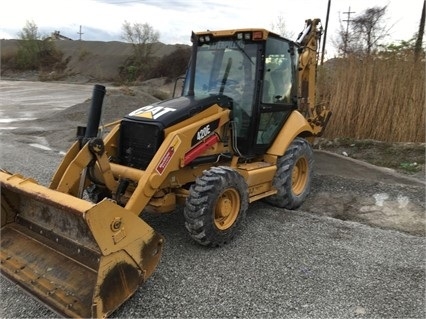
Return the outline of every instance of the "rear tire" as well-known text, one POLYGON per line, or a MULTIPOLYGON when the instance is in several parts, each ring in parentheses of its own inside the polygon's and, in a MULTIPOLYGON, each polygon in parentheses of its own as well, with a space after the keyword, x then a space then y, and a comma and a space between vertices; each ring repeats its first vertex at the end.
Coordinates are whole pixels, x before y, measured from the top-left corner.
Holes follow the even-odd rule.
POLYGON ((277 189, 278 193, 267 198, 265 198, 265 201, 275 206, 288 209, 295 209, 301 206, 309 194, 310 190, 312 175, 312 171, 314 162, 312 149, 310 145, 305 139, 297 137, 290 145, 284 155, 278 158, 277 165, 277 171, 273 180, 273 186, 277 189))
POLYGON ((204 172, 202 176, 197 178, 195 182, 190 189, 190 194, 187 199, 184 211, 185 225, 190 235, 195 241, 204 246, 217 247, 229 243, 236 235, 245 217, 248 206, 248 187, 243 177, 236 171, 228 167, 214 167, 204 172))

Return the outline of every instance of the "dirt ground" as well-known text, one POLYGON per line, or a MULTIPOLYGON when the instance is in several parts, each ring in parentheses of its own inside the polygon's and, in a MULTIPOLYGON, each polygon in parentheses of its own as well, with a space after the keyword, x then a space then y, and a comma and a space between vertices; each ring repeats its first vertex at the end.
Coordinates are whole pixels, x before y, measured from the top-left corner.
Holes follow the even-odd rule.
POLYGON ((345 138, 339 139, 330 139, 324 138, 317 141, 316 148, 328 151, 372 164, 378 166, 392 169, 402 174, 420 179, 425 180, 425 143, 392 143, 373 140, 357 140, 345 138))

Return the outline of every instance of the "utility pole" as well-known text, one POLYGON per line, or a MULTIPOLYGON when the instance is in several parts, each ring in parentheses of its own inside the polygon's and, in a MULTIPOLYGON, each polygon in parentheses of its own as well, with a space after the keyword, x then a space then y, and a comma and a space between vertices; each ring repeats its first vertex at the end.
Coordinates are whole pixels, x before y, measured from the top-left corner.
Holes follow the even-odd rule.
POLYGON ((416 41, 415 46, 415 51, 414 49, 415 55, 415 61, 417 61, 420 57, 423 50, 422 49, 422 45, 424 33, 425 24, 426 4, 426 0, 425 0, 423 4, 423 7, 420 21, 419 28, 419 32, 418 32, 416 41))
POLYGON ((343 12, 343 14, 347 14, 347 20, 342 20, 345 22, 347 22, 345 37, 344 42, 344 58, 346 55, 347 51, 348 37, 349 25, 350 21, 353 21, 350 18, 351 13, 356 13, 350 11, 351 9, 349 5, 349 10, 347 12, 343 12))
POLYGON ((331 4, 331 0, 328 0, 328 6, 327 10, 326 21, 324 33, 323 44, 321 56, 321 65, 323 65, 324 59, 325 50, 326 44, 326 40, 328 25, 330 9, 331 4))
POLYGON ((76 33, 79 34, 79 41, 81 41, 81 38, 82 34, 85 34, 81 32, 83 31, 80 30, 82 30, 82 26, 80 24, 79 32, 76 33))

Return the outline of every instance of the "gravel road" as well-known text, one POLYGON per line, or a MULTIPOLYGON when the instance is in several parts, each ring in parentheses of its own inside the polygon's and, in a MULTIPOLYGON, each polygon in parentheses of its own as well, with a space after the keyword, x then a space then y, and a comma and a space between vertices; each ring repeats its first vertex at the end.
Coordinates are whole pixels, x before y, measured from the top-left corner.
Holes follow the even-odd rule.
MULTIPOLYGON (((395 216, 413 213, 424 217, 424 185, 399 181, 382 181, 329 174, 315 172, 312 196, 298 212, 274 208, 260 201, 251 205, 242 231, 232 243, 219 249, 208 249, 195 244, 186 232, 181 209, 166 215, 143 215, 144 219, 166 238, 164 253, 158 268, 152 277, 138 289, 137 293, 112 315, 116 317, 149 318, 179 317, 184 318, 421 318, 425 318, 425 236, 372 223, 362 219, 368 209, 384 214, 386 206, 395 216), (341 215, 346 211, 358 213, 359 220, 348 220, 341 215), (378 194, 387 194, 387 198, 373 197, 378 194)), ((37 179, 42 185, 47 185, 62 156, 59 152, 32 146, 24 139, 10 139, 11 134, 2 134, 1 139, 1 155, 0 167, 37 179)), ((28 318, 55 317, 57 316, 1 276, 1 318, 28 318)))

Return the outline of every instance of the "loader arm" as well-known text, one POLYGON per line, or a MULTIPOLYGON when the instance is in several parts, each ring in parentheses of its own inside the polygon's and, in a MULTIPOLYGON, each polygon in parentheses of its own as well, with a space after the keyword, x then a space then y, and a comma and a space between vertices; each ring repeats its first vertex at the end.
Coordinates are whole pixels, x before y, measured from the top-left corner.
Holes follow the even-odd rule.
POLYGON ((194 148, 191 144, 191 139, 197 132, 200 128, 214 121, 219 121, 218 126, 218 130, 224 125, 229 122, 230 109, 223 109, 218 106, 213 106, 218 112, 192 124, 170 132, 166 137, 164 141, 149 165, 142 175, 137 184, 137 186, 125 207, 128 210, 138 214, 147 206, 152 197, 159 189, 162 184, 168 179, 170 174, 177 171, 190 164, 190 161, 185 160, 194 148))
POLYGON ((50 187, 55 189, 60 192, 69 194, 77 197, 81 197, 81 193, 85 183, 80 184, 81 179, 85 179, 85 169, 92 168, 96 165, 102 177, 103 181, 113 194, 117 189, 117 181, 114 179, 105 149, 104 142, 98 138, 93 138, 84 145, 81 150, 77 151, 78 142, 71 147, 69 154, 75 154, 75 157, 70 160, 69 157, 62 162, 68 166, 65 169, 59 168, 52 181, 50 187))
POLYGON ((230 110, 217 105, 213 105, 208 115, 188 125, 182 126, 172 130, 167 134, 162 144, 151 161, 146 170, 133 169, 119 164, 108 162, 108 154, 104 151, 97 151, 98 149, 105 150, 114 140, 114 135, 119 134, 119 129, 114 129, 105 142, 106 146, 97 138, 92 139, 79 150, 78 143, 73 145, 56 172, 50 187, 60 192, 69 194, 78 197, 81 192, 81 185, 87 185, 87 181, 82 183, 80 179, 86 179, 85 170, 90 166, 95 166, 100 177, 114 197, 118 186, 118 178, 127 178, 138 184, 124 207, 128 211, 132 212, 137 215, 141 213, 151 200, 153 195, 159 190, 161 185, 169 178, 170 173, 178 171, 191 163, 190 161, 219 140, 214 138, 215 132, 211 133, 203 138, 198 145, 191 145, 192 137, 196 135, 199 129, 212 122, 218 122, 218 132, 229 120, 230 110))

